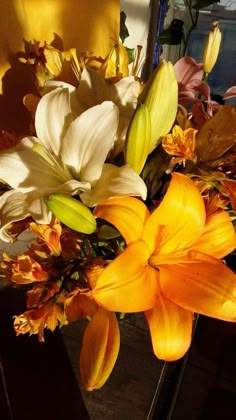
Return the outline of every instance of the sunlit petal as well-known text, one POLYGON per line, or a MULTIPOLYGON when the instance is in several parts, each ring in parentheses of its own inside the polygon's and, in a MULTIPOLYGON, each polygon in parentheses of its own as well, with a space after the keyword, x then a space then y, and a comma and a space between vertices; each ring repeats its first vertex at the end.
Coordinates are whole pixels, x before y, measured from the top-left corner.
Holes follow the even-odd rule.
POLYGON ((105 200, 112 197, 133 196, 140 196, 144 200, 145 200, 147 192, 146 186, 143 180, 127 165, 120 167, 110 164, 104 164, 101 176, 94 186, 92 187, 91 191, 88 191, 81 194, 81 200, 87 205, 92 207, 105 200))
POLYGON ((190 246, 202 233, 205 221, 205 209, 203 200, 199 191, 191 180, 183 174, 173 172, 171 181, 166 194, 163 200, 159 206, 152 214, 148 220, 144 229, 143 237, 145 241, 149 246, 151 251, 157 253, 161 254, 177 253, 190 246), (159 225, 163 226, 161 237, 157 240, 157 234, 159 235, 158 229, 154 227, 159 225))
POLYGON ((25 138, 19 145, 0 154, 0 177, 12 187, 20 189, 22 191, 32 190, 34 188, 44 188, 46 183, 47 188, 55 188, 67 181, 72 180, 72 176, 67 172, 58 166, 55 171, 50 163, 43 159, 38 153, 33 150, 33 148, 37 143, 35 138, 25 138))
POLYGON ((114 143, 118 122, 118 108, 111 102, 103 102, 102 104, 91 108, 79 116, 70 126, 63 140, 63 144, 61 153, 64 163, 70 168, 76 178, 92 183, 100 177, 103 165, 106 158, 114 143))
POLYGON ((162 267, 160 269, 160 287, 165 296, 180 306, 193 312, 199 313, 208 316, 228 321, 236 321, 236 274, 231 271, 224 263, 216 259, 197 252, 191 252, 190 255, 192 262, 162 267))
POLYGON ((116 361, 119 350, 120 343, 120 339, 118 323, 114 313, 108 312, 101 308, 99 308, 88 325, 84 333, 82 347, 80 355, 80 370, 82 383, 86 390, 99 389, 106 381, 110 375, 116 361))
POLYGON ((112 262, 105 269, 99 278, 93 292, 93 296, 96 301, 107 309, 119 312, 137 312, 149 309, 154 306, 158 291, 158 281, 159 275, 158 271, 149 266, 147 263, 149 256, 149 251, 144 242, 141 241, 129 244, 125 251, 112 262))
POLYGON ((61 142, 63 137, 69 125, 73 120, 70 103, 70 94, 69 89, 65 88, 58 88, 43 96, 39 103, 36 111, 35 120, 35 124, 37 136, 42 145, 57 156, 59 155, 61 148, 61 142))
POLYGON ((115 226, 124 238, 127 245, 131 242, 136 241, 140 239, 143 228, 145 222, 149 216, 149 212, 147 208, 140 200, 130 197, 124 197, 120 198, 112 198, 105 201, 100 204, 95 210, 94 215, 107 221, 115 226), (130 228, 132 225, 132 229, 130 228))
POLYGON ((233 225, 230 220, 230 217, 228 213, 224 211, 217 211, 207 217, 205 226, 203 232, 201 236, 193 246, 194 250, 199 251, 203 253, 208 254, 218 259, 220 259, 231 253, 236 247, 236 236, 235 231, 233 225))
POLYGON ((151 309, 145 312, 145 315, 149 326, 152 342, 154 354, 160 359, 168 361, 173 361, 179 359, 185 354, 189 347, 191 342, 192 324, 193 316, 192 312, 182 308, 164 297, 160 294, 154 307, 151 309))

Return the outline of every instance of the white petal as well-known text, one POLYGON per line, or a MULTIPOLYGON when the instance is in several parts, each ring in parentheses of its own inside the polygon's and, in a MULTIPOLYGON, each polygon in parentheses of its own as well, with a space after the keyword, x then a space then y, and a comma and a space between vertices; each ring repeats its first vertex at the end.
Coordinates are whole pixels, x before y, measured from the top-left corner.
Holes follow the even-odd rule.
POLYGON ((43 95, 44 95, 58 88, 66 88, 69 90, 70 96, 70 104, 73 118, 74 118, 78 117, 81 113, 81 105, 79 101, 78 92, 76 87, 65 82, 61 81, 51 80, 46 83, 43 90, 43 95))
POLYGON ((39 142, 47 149, 51 152, 58 156, 60 152, 61 146, 61 141, 64 135, 68 128, 69 124, 73 121, 74 117, 73 118, 70 102, 70 93, 68 88, 58 88, 43 96, 41 100, 40 100, 36 110, 35 121, 35 126, 38 139, 39 137, 39 142))
POLYGON ((84 112, 85 110, 103 102, 107 100, 111 100, 112 92, 114 90, 113 85, 108 83, 95 71, 91 69, 87 69, 86 66, 83 70, 82 75, 78 89, 77 94, 78 94, 78 98, 80 105, 80 113, 84 112))
POLYGON ((130 109, 135 109, 137 105, 139 93, 140 93, 140 86, 139 82, 135 81, 134 77, 133 76, 129 76, 122 79, 115 84, 114 85, 113 84, 114 88, 113 94, 111 98, 119 107, 119 108, 124 107, 124 108, 128 107, 130 109))
POLYGON ((10 190, 3 194, 0 198, 0 239, 6 242, 13 242, 13 238, 10 236, 6 230, 7 226, 13 222, 25 219, 29 214, 26 203, 26 196, 22 193, 15 190, 10 190))
POLYGON ((6 150, 0 154, 0 179, 9 184, 13 188, 23 191, 31 190, 31 189, 44 187, 46 183, 49 188, 54 188, 62 184, 70 178, 69 175, 62 172, 53 170, 50 164, 45 161, 39 154, 33 151, 32 147, 37 143, 36 138, 25 138, 22 142, 15 147, 6 150))
POLYGON ((103 102, 102 104, 91 108, 79 116, 70 126, 63 140, 62 153, 62 159, 72 173, 75 178, 83 181, 92 183, 100 177, 102 171, 102 167, 107 156, 113 145, 118 123, 118 108, 111 102, 103 102))
POLYGON ((143 180, 127 165, 121 167, 117 167, 114 165, 108 164, 104 164, 102 174, 98 181, 90 191, 85 192, 80 195, 81 199, 84 203, 90 207, 94 206, 108 198, 114 197, 125 196, 140 196, 144 200, 146 199, 147 191, 146 186, 143 180))

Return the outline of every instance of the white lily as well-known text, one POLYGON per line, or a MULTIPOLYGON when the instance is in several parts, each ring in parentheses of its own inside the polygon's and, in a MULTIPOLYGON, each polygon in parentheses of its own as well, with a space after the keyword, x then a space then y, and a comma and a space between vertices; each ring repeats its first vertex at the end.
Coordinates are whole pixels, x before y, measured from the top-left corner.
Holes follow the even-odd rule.
POLYGON ((68 87, 70 94, 72 110, 74 116, 79 116, 88 109, 105 101, 111 101, 116 104, 119 109, 119 122, 115 139, 113 156, 122 151, 124 147, 127 130, 133 114, 137 106, 139 93, 140 93, 140 84, 131 76, 125 77, 113 84, 110 82, 104 79, 95 71, 89 68, 84 67, 79 84, 77 88, 71 85, 58 81, 50 81, 46 83, 44 92, 47 92, 58 87, 68 87))
POLYGON ((113 147, 119 119, 119 112, 117 106, 110 101, 106 101, 83 112, 79 117, 75 118, 71 106, 71 92, 67 87, 58 88, 43 96, 38 105, 35 117, 35 122, 37 137, 26 137, 17 146, 0 153, 0 178, 13 189, 0 196, 0 212, 1 216, 0 238, 9 242, 9 236, 6 231, 7 226, 14 221, 22 220, 30 214, 37 223, 49 223, 51 219, 51 214, 44 201, 44 197, 54 192, 58 192, 70 195, 78 195, 85 204, 91 207, 110 197, 117 196, 132 195, 146 198, 146 187, 142 179, 134 173, 132 169, 126 165, 119 168, 114 165, 104 163, 108 154, 113 147))

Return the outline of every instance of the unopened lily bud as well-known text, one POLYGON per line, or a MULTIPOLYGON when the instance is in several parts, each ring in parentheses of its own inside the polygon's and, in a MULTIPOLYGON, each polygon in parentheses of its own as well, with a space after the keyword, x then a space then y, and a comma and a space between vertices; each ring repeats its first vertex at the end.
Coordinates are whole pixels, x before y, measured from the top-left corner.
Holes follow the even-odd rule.
POLYGON ((221 42, 222 36, 222 34, 219 28, 219 23, 220 22, 217 21, 213 22, 213 27, 211 31, 209 32, 207 40, 205 46, 203 58, 203 69, 206 74, 210 73, 212 70, 215 64, 218 57, 221 42))
POLYGON ((92 390, 101 388, 108 378, 110 376, 118 355, 120 343, 120 337, 118 323, 115 315, 113 312, 109 312, 102 308, 99 308, 88 325, 84 333, 82 347, 80 355, 80 371, 82 383, 86 390, 90 391, 92 390))
POLYGON ((168 133, 174 123, 177 111, 178 97, 178 86, 173 65, 171 62, 162 61, 157 68, 151 77, 140 96, 139 103, 145 103, 150 113, 151 121, 151 139, 149 152, 150 154, 160 142, 162 137, 168 133))
POLYGON ((128 132, 127 136, 126 149, 126 161, 134 171, 138 174, 141 172, 145 163, 150 150, 151 134, 151 122, 150 113, 148 108, 146 104, 142 104, 138 106, 138 107, 131 122, 128 132))
POLYGON ((96 228, 96 221, 93 215, 87 206, 86 206, 81 202, 67 195, 62 194, 58 193, 54 193, 45 198, 46 205, 53 214, 63 223, 70 228, 78 232, 89 234, 93 233, 96 228))

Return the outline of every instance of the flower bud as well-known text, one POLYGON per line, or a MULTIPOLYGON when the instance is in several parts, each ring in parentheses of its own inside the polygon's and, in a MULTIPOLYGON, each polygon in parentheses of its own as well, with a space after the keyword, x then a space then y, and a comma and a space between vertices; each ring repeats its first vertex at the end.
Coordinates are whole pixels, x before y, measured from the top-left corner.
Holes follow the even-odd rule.
POLYGON ((141 172, 145 163, 150 150, 151 132, 151 124, 150 113, 148 108, 146 104, 142 104, 138 106, 138 107, 131 122, 128 132, 127 136, 126 149, 126 161, 134 171, 138 174, 141 172))
POLYGON ((82 347, 80 355, 80 371, 82 383, 86 390, 90 391, 94 389, 98 389, 102 387, 110 375, 116 361, 119 350, 120 342, 120 337, 118 323, 115 315, 113 312, 109 312, 102 308, 99 308, 88 325, 84 333, 82 347))
POLYGON ((157 68, 151 77, 150 81, 148 82, 140 96, 139 103, 145 103, 150 113, 151 121, 151 139, 149 152, 150 154, 160 142, 162 137, 168 133, 174 123, 177 111, 178 97, 178 86, 174 69, 173 64, 169 62, 162 61, 157 68))
POLYGON ((78 232, 89 234, 93 233, 96 228, 96 221, 93 215, 89 209, 84 204, 77 200, 69 196, 58 193, 54 193, 45 198, 46 205, 53 214, 63 223, 70 228, 78 232))
POLYGON ((203 59, 203 69, 206 74, 210 73, 212 70, 215 64, 218 57, 221 42, 222 36, 222 34, 219 28, 219 23, 220 22, 217 21, 213 22, 213 27, 211 31, 209 32, 207 40, 205 45, 203 59))

